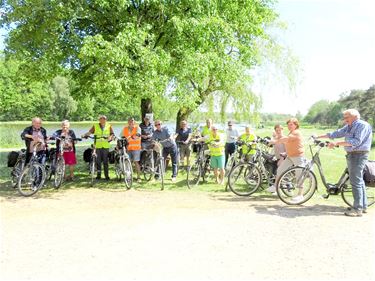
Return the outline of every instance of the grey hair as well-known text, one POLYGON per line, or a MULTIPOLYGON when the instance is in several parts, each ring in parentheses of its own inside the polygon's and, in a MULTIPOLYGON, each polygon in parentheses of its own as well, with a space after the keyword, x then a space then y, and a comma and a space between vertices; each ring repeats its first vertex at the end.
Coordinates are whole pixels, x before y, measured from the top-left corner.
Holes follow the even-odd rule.
POLYGON ((343 110, 343 114, 349 114, 350 116, 357 117, 359 120, 360 118, 360 112, 359 114, 358 110, 354 109, 348 109, 344 111, 343 110))
POLYGON ((43 120, 39 117, 34 117, 33 119, 32 117, 32 122, 38 121, 42 121, 43 120))
POLYGON ((63 120, 61 124, 62 125, 67 124, 68 126, 69 127, 70 127, 70 123, 69 120, 63 120))

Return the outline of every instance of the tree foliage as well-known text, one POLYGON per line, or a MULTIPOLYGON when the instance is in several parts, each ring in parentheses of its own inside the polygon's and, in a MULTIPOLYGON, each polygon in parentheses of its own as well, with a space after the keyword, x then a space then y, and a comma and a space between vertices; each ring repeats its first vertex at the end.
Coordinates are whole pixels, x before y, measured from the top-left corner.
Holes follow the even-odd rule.
MULTIPOLYGON (((2 27, 8 27, 10 31, 6 43, 7 54, 21 61, 20 69, 26 77, 34 79, 44 78, 49 81, 58 75, 66 76, 70 75, 77 85, 72 93, 72 97, 91 112, 99 106, 109 115, 118 118, 123 114, 136 113, 142 99, 151 99, 158 104, 162 104, 167 100, 178 107, 180 117, 187 116, 214 94, 224 106, 228 100, 244 114, 252 112, 258 107, 258 100, 248 87, 252 77, 245 72, 260 63, 265 46, 276 46, 265 30, 276 21, 278 15, 272 10, 273 0, 254 0, 236 1, 214 0, 210 1, 124 0, 80 0, 30 1, 6 0, 1 5, 5 15, 1 21, 2 27)), ((77 112, 86 113, 78 107, 77 112)))

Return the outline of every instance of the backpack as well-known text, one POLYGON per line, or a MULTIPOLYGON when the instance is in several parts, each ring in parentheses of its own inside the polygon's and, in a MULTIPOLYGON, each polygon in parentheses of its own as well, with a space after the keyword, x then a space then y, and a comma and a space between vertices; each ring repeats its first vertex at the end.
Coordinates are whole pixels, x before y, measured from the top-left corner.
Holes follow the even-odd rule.
POLYGON ((366 184, 366 186, 375 186, 375 161, 371 161, 369 160, 365 165, 363 175, 364 180, 366 184))
POLYGON ((88 163, 91 161, 92 157, 92 150, 94 149, 90 148, 88 148, 84 151, 83 156, 83 160, 88 163))
POLYGON ((17 151, 12 151, 8 153, 8 159, 7 166, 10 167, 14 167, 17 162, 19 156, 19 152, 17 151))

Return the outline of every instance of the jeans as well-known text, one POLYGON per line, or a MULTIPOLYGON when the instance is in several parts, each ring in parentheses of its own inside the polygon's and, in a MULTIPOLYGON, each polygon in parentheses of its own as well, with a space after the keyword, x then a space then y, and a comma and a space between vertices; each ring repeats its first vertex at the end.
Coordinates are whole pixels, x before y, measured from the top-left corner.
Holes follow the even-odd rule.
POLYGON ((104 170, 104 174, 107 179, 108 177, 108 159, 109 149, 107 148, 98 148, 96 149, 97 159, 97 172, 100 176, 101 172, 101 165, 103 162, 104 170))
POLYGON ((351 183, 354 200, 353 207, 358 210, 362 210, 367 208, 367 202, 366 189, 365 184, 363 178, 363 170, 368 159, 369 152, 364 152, 362 153, 348 153, 346 156, 347 163, 349 174, 350 183, 351 183))
POLYGON ((162 151, 164 159, 164 161, 169 154, 171 156, 172 164, 172 177, 176 177, 178 172, 178 152, 177 147, 175 144, 174 146, 165 148, 163 148, 163 151, 162 151))

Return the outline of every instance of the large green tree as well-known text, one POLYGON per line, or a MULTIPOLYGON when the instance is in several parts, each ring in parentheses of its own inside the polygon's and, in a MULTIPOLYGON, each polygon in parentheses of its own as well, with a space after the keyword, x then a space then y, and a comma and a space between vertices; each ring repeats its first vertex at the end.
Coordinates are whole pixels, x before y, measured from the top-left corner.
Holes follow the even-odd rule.
POLYGON ((232 91, 234 85, 242 84, 242 89, 246 89, 246 84, 251 81, 251 76, 245 72, 260 63, 263 48, 274 43, 264 30, 278 18, 272 8, 273 1, 261 0, 227 1, 223 0, 201 1, 184 0, 180 1, 127 0, 60 0, 50 1, 30 0, 26 1, 6 0, 1 5, 4 15, 1 20, 1 26, 9 28, 9 35, 6 41, 6 50, 8 54, 19 58, 23 63, 21 67, 25 76, 34 79, 44 78, 49 79, 70 71, 79 86, 73 94, 75 99, 87 101, 88 96, 93 100, 95 108, 110 105, 110 114, 117 107, 135 107, 142 103, 146 112, 151 100, 162 101, 168 99, 179 105, 178 119, 185 118, 211 95, 224 95, 218 99, 224 102, 231 96, 236 106, 236 99, 247 100, 249 104, 254 104, 256 100, 251 91, 232 91))

